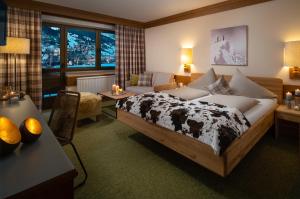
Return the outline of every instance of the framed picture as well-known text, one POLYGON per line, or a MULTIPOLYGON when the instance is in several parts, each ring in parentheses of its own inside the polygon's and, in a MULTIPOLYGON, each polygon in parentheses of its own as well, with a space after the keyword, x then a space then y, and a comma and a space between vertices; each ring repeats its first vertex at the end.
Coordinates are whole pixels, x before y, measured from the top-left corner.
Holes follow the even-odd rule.
POLYGON ((211 54, 210 59, 212 65, 221 65, 244 66, 248 66, 248 45, 247 47, 248 39, 248 26, 244 25, 242 26, 232 27, 220 29, 216 29, 211 31, 211 54))

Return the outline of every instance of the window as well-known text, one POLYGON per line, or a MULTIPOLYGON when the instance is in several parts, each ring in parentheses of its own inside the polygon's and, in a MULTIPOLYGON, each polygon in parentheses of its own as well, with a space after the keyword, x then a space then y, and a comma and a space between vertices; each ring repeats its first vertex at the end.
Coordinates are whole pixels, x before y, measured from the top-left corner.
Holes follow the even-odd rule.
POLYGON ((94 31, 84 31, 86 30, 71 28, 73 29, 68 29, 67 34, 67 67, 70 68, 80 68, 85 67, 90 68, 90 67, 94 68, 96 65, 96 32, 94 31))
POLYGON ((42 28, 42 63, 43 69, 55 69, 60 68, 60 51, 61 45, 60 32, 60 28, 55 26, 44 25, 42 28))
POLYGON ((104 68, 108 68, 115 67, 115 61, 116 63, 115 56, 115 35, 114 33, 106 32, 102 32, 100 33, 101 49, 101 67, 104 68))
POLYGON ((42 28, 41 43, 42 53, 41 57, 42 61, 43 91, 43 108, 50 108, 53 102, 53 100, 59 90, 65 89, 66 79, 66 72, 70 71, 98 70, 111 70, 115 68, 116 59, 115 56, 115 33, 111 31, 88 28, 77 27, 58 24, 43 23, 42 28))
POLYGON ((97 70, 114 69, 116 64, 115 49, 115 33, 112 31, 107 31, 95 29, 69 26, 54 24, 50 24, 44 23, 42 27, 42 66, 43 70, 59 71, 86 70, 97 70))

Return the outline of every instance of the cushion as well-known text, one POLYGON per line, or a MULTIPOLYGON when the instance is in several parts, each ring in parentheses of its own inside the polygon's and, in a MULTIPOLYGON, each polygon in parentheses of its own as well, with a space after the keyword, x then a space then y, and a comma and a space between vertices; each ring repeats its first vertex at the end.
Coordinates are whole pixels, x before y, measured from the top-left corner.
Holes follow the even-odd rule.
POLYGON ((131 74, 130 79, 130 85, 133 86, 137 86, 138 85, 139 75, 133 74, 131 74))
POLYGON ((191 100, 205 96, 209 95, 209 92, 204 90, 196 89, 188 87, 182 87, 180 88, 174 89, 162 91, 161 92, 167 93, 174 96, 179 97, 186 100, 191 100))
POLYGON ((231 89, 233 94, 236 95, 245 96, 255 98, 276 98, 276 95, 270 91, 256 83, 249 79, 245 76, 237 69, 233 76, 232 77, 230 83, 229 81, 229 85, 231 89))
POLYGON ((225 79, 223 75, 214 83, 209 85, 208 88, 211 94, 218 94, 229 95, 231 94, 231 90, 229 86, 227 81, 225 79))
POLYGON ((242 112, 243 113, 247 111, 257 104, 259 103, 259 101, 253 98, 244 97, 244 96, 225 95, 220 95, 216 94, 218 95, 212 95, 201 99, 201 101, 218 104, 236 108, 242 112))
POLYGON ((213 68, 210 69, 210 70, 199 78, 193 81, 189 84, 188 83, 188 87, 194 88, 197 89, 208 90, 207 86, 213 83, 217 80, 217 77, 215 73, 213 68))
POLYGON ((154 74, 147 72, 139 75, 138 86, 152 86, 152 75, 154 74))
POLYGON ((99 106, 100 108, 102 97, 93 93, 87 92, 80 92, 80 98, 79 113, 87 113, 92 112, 98 108, 99 106))
POLYGON ((172 83, 172 82, 174 78, 174 74, 170 73, 158 72, 153 72, 152 81, 152 86, 154 86, 166 84, 172 83))
POLYGON ((126 91, 128 92, 132 92, 137 94, 141 94, 154 91, 154 88, 153 87, 141 86, 129 86, 131 87, 126 87, 126 91))

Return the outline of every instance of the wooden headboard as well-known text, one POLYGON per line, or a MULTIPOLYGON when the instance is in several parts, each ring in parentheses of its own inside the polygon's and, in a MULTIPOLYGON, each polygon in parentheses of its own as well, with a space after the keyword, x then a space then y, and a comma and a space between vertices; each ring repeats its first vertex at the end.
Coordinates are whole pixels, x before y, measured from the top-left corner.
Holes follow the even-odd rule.
MULTIPOLYGON (((266 77, 258 77, 246 76, 250 79, 258 84, 271 91, 275 94, 277 95, 278 103, 281 104, 282 104, 283 100, 283 83, 282 79, 278 78, 266 77)), ((204 74, 200 73, 192 73, 190 79, 192 81, 202 76, 204 74)), ((225 78, 228 82, 231 78, 232 77, 228 75, 224 75, 225 78)))

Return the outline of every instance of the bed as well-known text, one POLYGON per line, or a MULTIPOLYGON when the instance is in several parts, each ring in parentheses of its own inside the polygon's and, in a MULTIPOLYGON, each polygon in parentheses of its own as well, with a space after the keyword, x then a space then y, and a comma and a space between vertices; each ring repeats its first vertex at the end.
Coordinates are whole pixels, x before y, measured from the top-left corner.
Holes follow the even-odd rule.
MULTIPOLYGON (((258 118, 257 111, 250 110, 249 113, 246 113, 251 124, 250 128, 237 139, 235 139, 225 151, 220 155, 216 155, 213 149, 209 145, 199 142, 199 141, 185 135, 175 133, 171 130, 167 129, 146 121, 140 117, 120 109, 117 110, 118 112, 117 116, 118 120, 126 124, 141 133, 151 138, 191 160, 223 177, 227 176, 254 146, 269 129, 274 123, 274 112, 278 105, 277 104, 282 102, 283 88, 282 80, 277 78, 253 77, 247 77, 249 78, 262 86, 268 89, 277 95, 277 102, 272 103, 268 102, 268 108, 260 113, 258 118)), ((192 74, 191 79, 199 78, 202 74, 192 74)), ((267 102, 262 101, 258 104, 264 107, 262 104, 267 102)), ((224 77, 228 80, 232 77, 229 76, 224 77)), ((261 107, 256 107, 256 109, 261 109, 261 107)))

